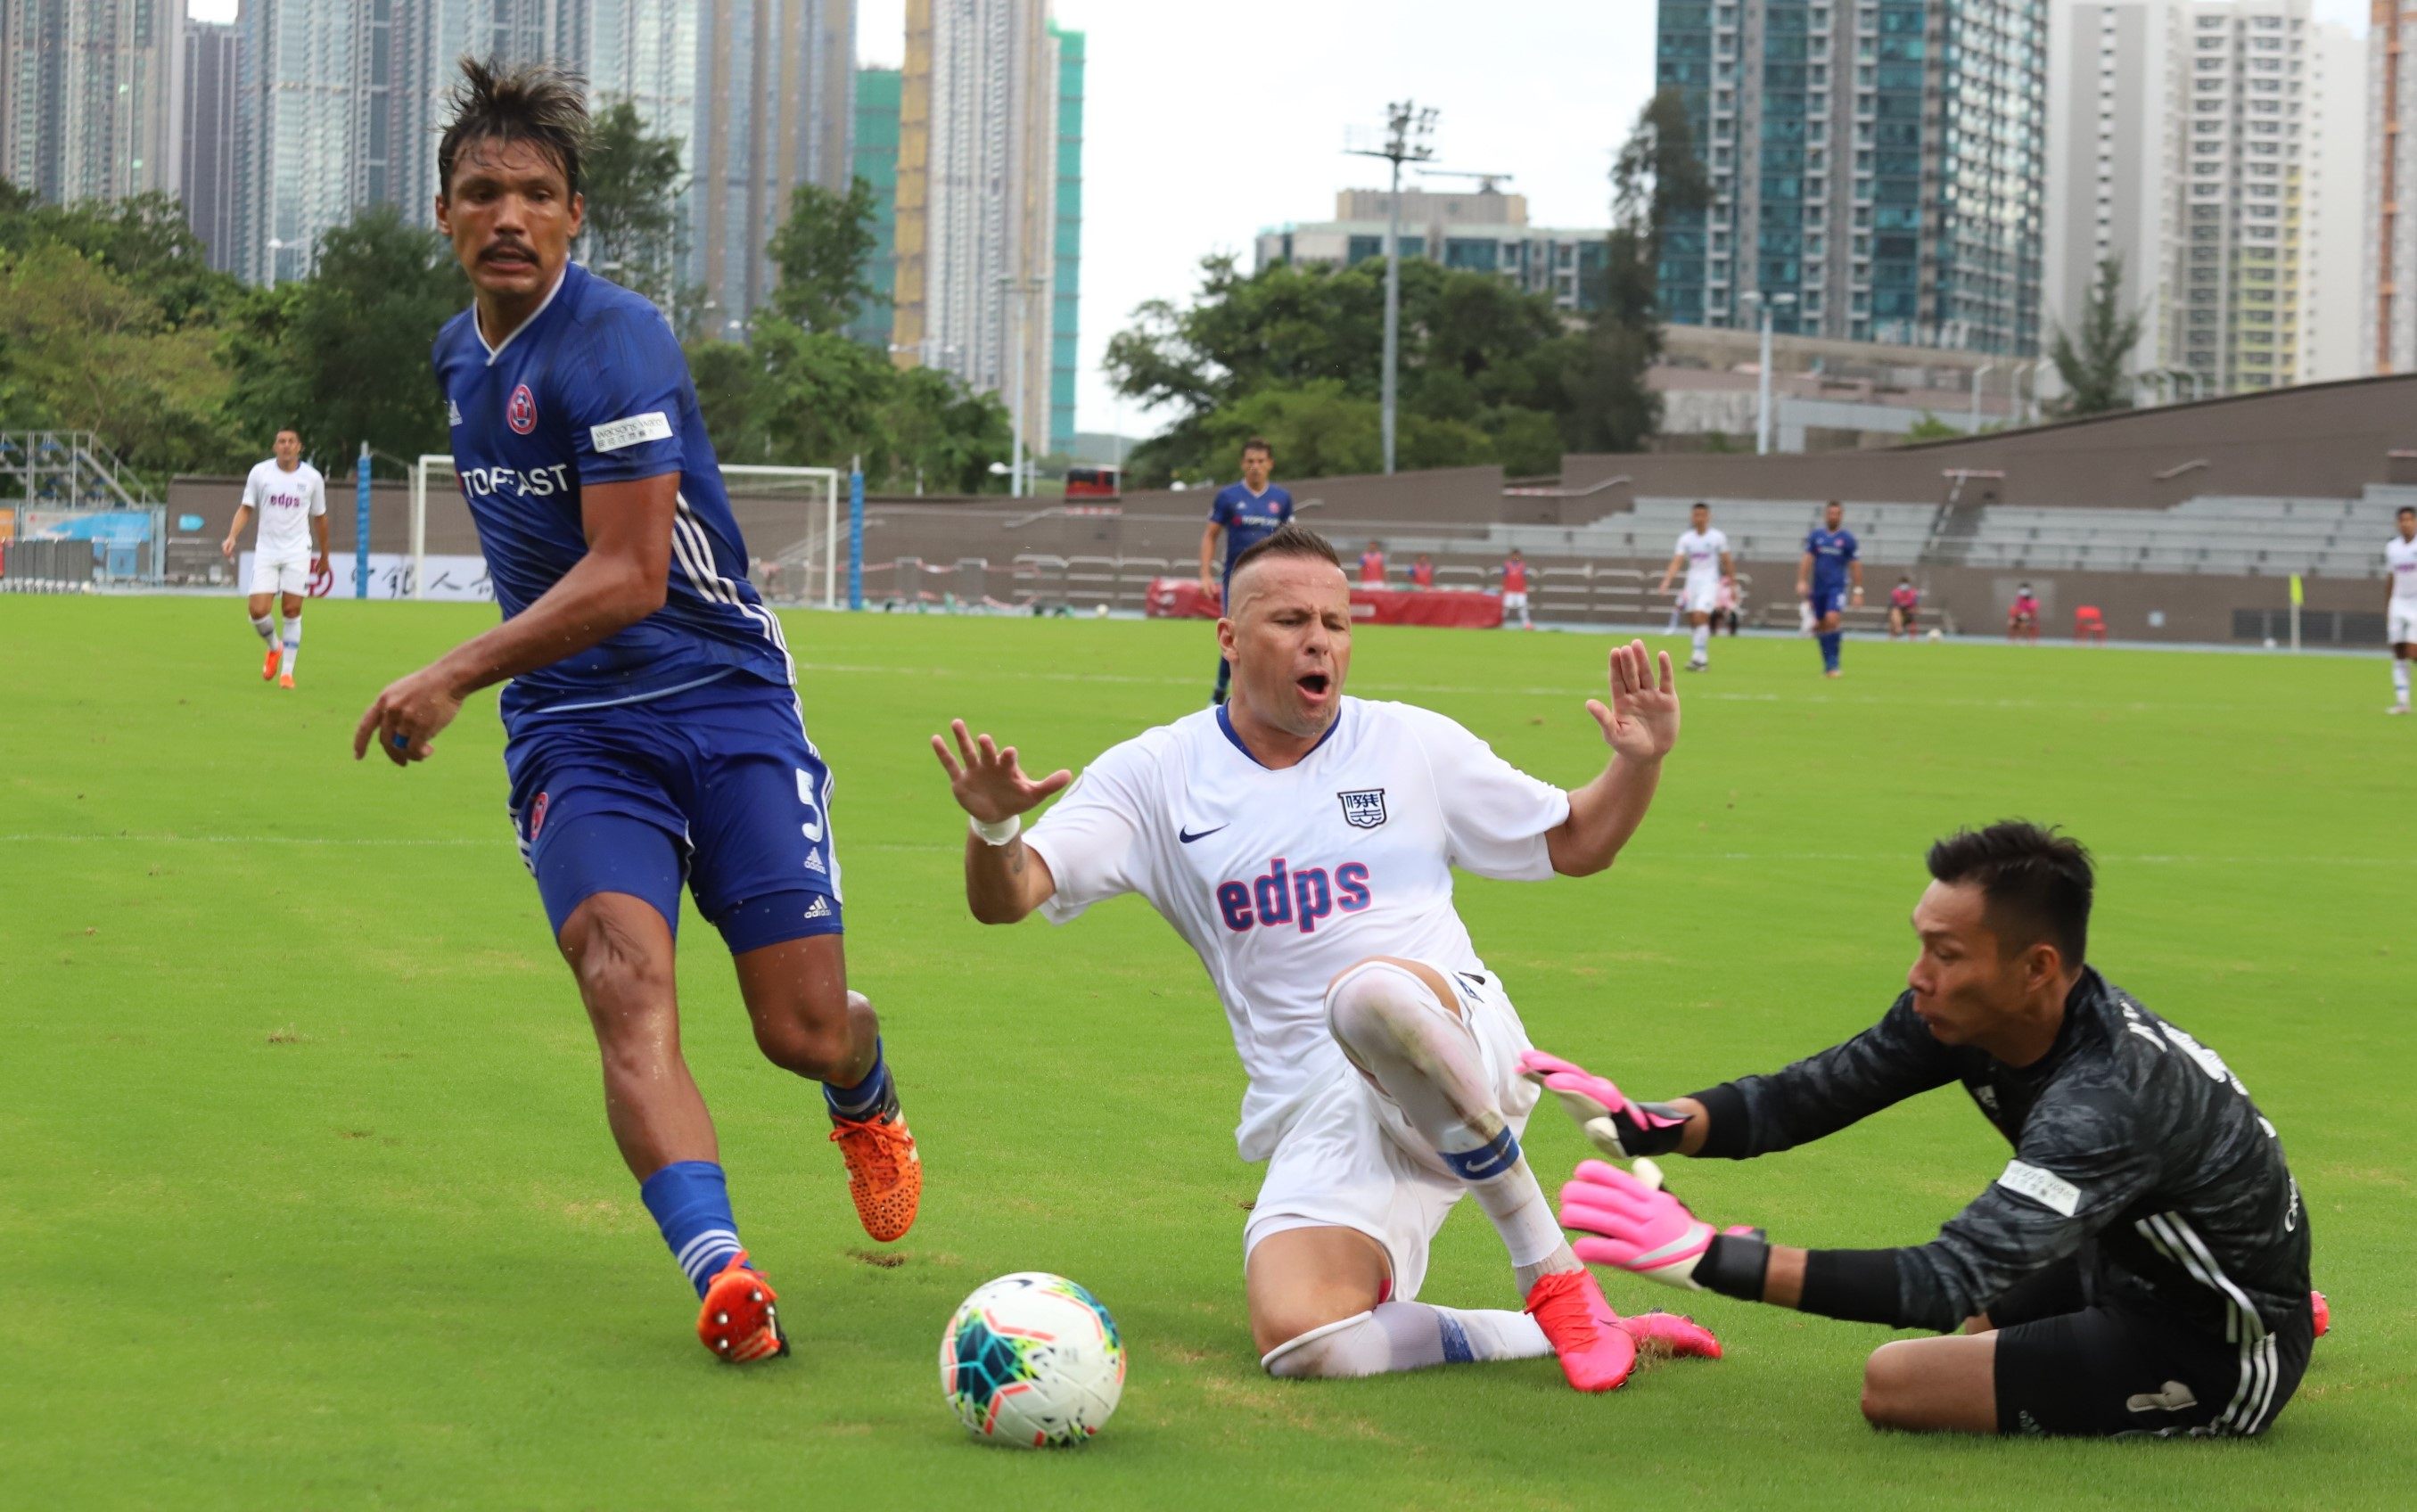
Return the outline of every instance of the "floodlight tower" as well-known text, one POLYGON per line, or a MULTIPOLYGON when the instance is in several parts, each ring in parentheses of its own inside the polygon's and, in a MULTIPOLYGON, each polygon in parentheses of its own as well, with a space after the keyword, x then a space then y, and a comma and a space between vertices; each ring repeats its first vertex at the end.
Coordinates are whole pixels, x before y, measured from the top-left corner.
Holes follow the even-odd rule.
POLYGON ((1425 162, 1434 157, 1430 142, 1437 112, 1433 108, 1419 108, 1409 99, 1390 103, 1385 140, 1379 148, 1345 148, 1347 154, 1381 158, 1391 162, 1391 188, 1387 238, 1381 407, 1383 470, 1388 476, 1395 472, 1399 306, 1399 252, 1402 170, 1405 162, 1425 162))

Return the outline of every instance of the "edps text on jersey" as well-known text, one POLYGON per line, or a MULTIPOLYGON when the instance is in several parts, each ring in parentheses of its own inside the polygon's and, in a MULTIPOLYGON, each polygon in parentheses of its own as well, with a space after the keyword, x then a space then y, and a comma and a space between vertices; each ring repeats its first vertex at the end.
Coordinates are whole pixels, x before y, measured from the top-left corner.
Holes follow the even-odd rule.
POLYGON ((1302 934, 1314 933, 1319 922, 1340 912, 1349 915, 1366 909, 1372 901, 1369 867, 1360 862, 1345 863, 1329 871, 1323 867, 1290 870, 1285 858, 1275 858, 1265 871, 1248 882, 1229 881, 1220 884, 1214 895, 1226 928, 1238 933, 1255 928, 1295 927, 1302 934))

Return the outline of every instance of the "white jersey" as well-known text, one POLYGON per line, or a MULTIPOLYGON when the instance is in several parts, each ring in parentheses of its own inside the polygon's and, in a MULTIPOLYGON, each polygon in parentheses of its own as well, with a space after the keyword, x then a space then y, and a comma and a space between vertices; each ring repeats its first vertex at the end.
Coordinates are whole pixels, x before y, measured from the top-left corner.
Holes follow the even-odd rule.
POLYGON ((254 509, 257 516, 256 557, 266 564, 311 558, 314 553, 308 519, 327 514, 324 479, 315 468, 307 461, 298 462, 294 472, 285 472, 273 459, 258 463, 249 474, 241 502, 254 509))
POLYGON ((1452 904, 1452 866, 1497 879, 1541 880, 1553 874, 1545 838, 1570 812, 1564 791, 1519 772, 1451 718, 1410 705, 1345 698, 1330 735, 1293 768, 1262 768, 1233 735, 1223 707, 1198 712, 1104 751, 1026 837, 1056 880, 1042 916, 1062 925, 1108 897, 1139 892, 1198 953, 1222 1000, 1248 1081, 1236 1141, 1245 1160, 1266 1159, 1305 1102, 1348 1066, 1324 1021, 1323 992, 1337 972, 1371 955, 1404 956, 1458 974, 1485 971, 1452 904))
POLYGON ((1720 559, 1729 549, 1727 538, 1718 527, 1712 527, 1701 532, 1691 529, 1678 537, 1674 551, 1686 564, 1685 586, 1690 594, 1716 592, 1721 579, 1720 559))
POLYGON ((2395 605, 2417 608, 2417 542, 2404 540, 2395 535, 2385 547, 2385 562, 2393 582, 2392 599, 2395 605))

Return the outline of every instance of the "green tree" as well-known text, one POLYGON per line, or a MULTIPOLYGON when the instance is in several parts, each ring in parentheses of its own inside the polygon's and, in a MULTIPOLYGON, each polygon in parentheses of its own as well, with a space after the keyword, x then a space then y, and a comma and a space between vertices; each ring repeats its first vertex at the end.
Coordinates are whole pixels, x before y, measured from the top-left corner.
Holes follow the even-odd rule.
POLYGON ((65 206, 46 204, 29 192, 0 180, 0 249, 20 250, 51 242, 71 248, 100 267, 123 279, 153 305, 171 327, 211 323, 232 309, 241 295, 241 284, 233 277, 208 267, 205 249, 189 225, 181 204, 171 194, 153 192, 106 204, 94 203, 65 206))
POLYGON ((2128 365, 2144 323, 2139 310, 2126 311, 2122 305, 2123 265, 2120 254, 2101 260, 2077 339, 2060 325, 2053 336, 2049 354, 2066 392, 2052 407, 2061 416, 2079 416, 2130 409, 2134 406, 2134 377, 2128 365))
MULTIPOLYGON (((1285 430, 1288 416, 1316 415, 1348 431, 1279 452, 1288 476, 1375 470, 1381 462, 1354 441, 1362 413, 1373 415, 1381 385, 1382 265, 1374 259, 1347 268, 1276 266, 1244 277, 1229 256, 1205 259, 1200 291, 1188 306, 1154 300, 1137 309, 1132 325, 1111 339, 1105 362, 1121 393, 1175 418, 1166 431, 1134 450, 1128 470, 1140 482, 1229 469, 1236 440, 1251 432, 1239 414, 1285 430)), ((1401 460, 1407 465, 1504 460, 1509 446, 1524 466, 1533 464, 1540 430, 1514 411, 1551 412, 1563 402, 1559 353, 1566 323, 1546 297, 1526 295, 1496 276, 1409 259, 1402 265, 1401 460)))
POLYGON ((582 193, 585 204, 581 259, 616 282, 643 294, 676 317, 688 304, 676 277, 683 249, 678 204, 688 186, 681 170, 683 138, 650 132, 634 103, 620 99, 595 115, 583 169, 582 193))
POLYGON ((1572 354, 1566 380, 1571 401, 1565 416, 1564 437, 1573 450, 1626 451, 1640 449, 1660 426, 1662 402, 1647 378, 1663 347, 1658 273, 1665 235, 1675 223, 1700 211, 1710 201, 1710 186, 1692 142, 1681 98, 1676 89, 1664 89, 1646 104, 1615 163, 1613 218, 1600 302, 1582 340, 1572 354))
POLYGON ((218 456, 224 449, 216 432, 218 410, 228 386, 216 359, 216 334, 200 322, 178 326, 135 280, 61 240, 38 240, 21 249, 0 250, 0 404, 13 424, 92 431, 127 463, 156 479, 218 456))
POLYGON ((916 368, 894 371, 889 392, 876 415, 876 427, 887 446, 874 475, 891 491, 979 492, 991 486, 989 465, 1007 459, 1012 446, 1011 416, 996 396, 974 394, 957 376, 938 369, 916 368))
POLYGON ((844 195, 806 182, 792 189, 789 213, 766 249, 780 273, 771 306, 780 316, 810 333, 838 333, 879 293, 865 276, 876 237, 873 227, 878 212, 870 182, 858 176, 844 195))
POLYGON ((401 458, 445 450, 449 443, 443 401, 431 375, 428 351, 441 325, 469 303, 470 292, 448 245, 433 233, 404 224, 393 205, 378 205, 323 236, 313 275, 253 293, 226 345, 235 384, 226 413, 243 446, 257 449, 281 426, 298 426, 312 453, 324 461, 348 462, 361 442, 401 458))

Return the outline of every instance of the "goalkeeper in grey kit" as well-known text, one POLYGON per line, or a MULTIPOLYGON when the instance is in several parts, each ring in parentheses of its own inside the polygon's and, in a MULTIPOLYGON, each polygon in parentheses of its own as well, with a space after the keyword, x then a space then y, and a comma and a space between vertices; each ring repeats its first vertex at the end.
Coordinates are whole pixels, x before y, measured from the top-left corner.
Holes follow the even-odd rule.
POLYGON ((1906 990, 1873 1029, 1768 1076, 1747 1076, 1665 1104, 1634 1103, 1606 1080, 1539 1051, 1523 1058, 1524 1073, 1556 1094, 1604 1152, 1638 1161, 1636 1173, 1588 1160, 1562 1191, 1561 1217, 1580 1258, 1654 1279, 1848 1320, 1940 1331, 1945 1337, 1884 1343, 1866 1364, 1862 1410, 1877 1427, 1992 1433, 2255 1435, 2271 1424, 2296 1390, 2320 1323, 2310 1287, 2308 1218, 2275 1130, 2218 1055, 2083 963, 2093 874, 2080 844, 2027 824, 2008 822, 1938 841, 1927 855, 1933 880, 1911 916, 1922 945, 1906 990), (1769 1242, 1759 1229, 1715 1230, 1663 1188, 1648 1157, 1667 1154, 1745 1159, 1814 1142, 1920 1092, 1958 1081, 2015 1149, 2003 1173, 1929 1243, 1897 1248, 1805 1250, 1769 1242))

